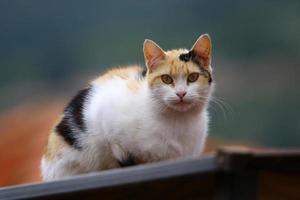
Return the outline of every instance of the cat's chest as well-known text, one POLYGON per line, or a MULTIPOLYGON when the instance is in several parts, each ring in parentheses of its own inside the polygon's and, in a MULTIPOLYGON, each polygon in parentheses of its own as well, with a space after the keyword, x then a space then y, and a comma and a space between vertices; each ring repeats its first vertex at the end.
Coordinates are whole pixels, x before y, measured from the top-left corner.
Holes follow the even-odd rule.
POLYGON ((195 151, 198 142, 198 136, 199 134, 195 125, 187 124, 161 124, 157 123, 156 125, 148 128, 148 131, 141 136, 137 142, 139 151, 152 159, 156 160, 160 160, 174 158, 179 158, 177 157, 192 155, 195 151))

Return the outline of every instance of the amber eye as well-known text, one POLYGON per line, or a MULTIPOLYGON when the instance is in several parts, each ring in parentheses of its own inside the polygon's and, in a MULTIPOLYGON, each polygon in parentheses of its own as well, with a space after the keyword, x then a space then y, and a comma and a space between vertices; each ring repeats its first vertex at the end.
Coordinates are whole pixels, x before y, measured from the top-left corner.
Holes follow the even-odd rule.
POLYGON ((172 77, 166 74, 165 74, 161 76, 161 80, 166 84, 172 84, 173 83, 173 79, 171 78, 172 77))
POLYGON ((187 81, 191 83, 197 81, 199 77, 199 73, 192 73, 188 76, 187 80, 189 80, 187 81))

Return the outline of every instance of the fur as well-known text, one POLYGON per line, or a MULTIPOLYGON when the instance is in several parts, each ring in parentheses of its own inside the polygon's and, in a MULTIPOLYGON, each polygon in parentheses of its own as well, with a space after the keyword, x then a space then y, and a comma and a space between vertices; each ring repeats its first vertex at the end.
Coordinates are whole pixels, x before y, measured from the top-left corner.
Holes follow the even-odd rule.
POLYGON ((80 114, 73 117, 71 112, 66 109, 64 114, 58 121, 56 127, 67 117, 72 136, 67 136, 73 140, 66 140, 63 133, 59 133, 55 127, 50 134, 47 148, 41 162, 41 172, 44 180, 51 180, 69 176, 137 164, 153 162, 169 159, 176 159, 189 156, 199 156, 204 147, 208 129, 208 118, 207 107, 213 87, 205 73, 211 74, 210 56, 211 52, 210 39, 208 35, 202 35, 192 49, 196 54, 195 58, 199 61, 179 59, 180 55, 188 53, 187 49, 181 49, 164 52, 157 44, 147 39, 144 44, 144 52, 147 69, 146 75, 142 67, 136 66, 112 69, 90 83, 89 88, 84 97, 80 96, 82 102, 77 102, 74 106, 81 105, 80 114), (198 79, 192 83, 187 82, 187 77, 194 72, 200 74, 198 79), (169 75, 173 80, 172 84, 165 84, 160 77, 164 74, 169 75), (186 92, 184 98, 179 98, 178 92, 186 92), (79 127, 76 121, 80 121, 79 127))

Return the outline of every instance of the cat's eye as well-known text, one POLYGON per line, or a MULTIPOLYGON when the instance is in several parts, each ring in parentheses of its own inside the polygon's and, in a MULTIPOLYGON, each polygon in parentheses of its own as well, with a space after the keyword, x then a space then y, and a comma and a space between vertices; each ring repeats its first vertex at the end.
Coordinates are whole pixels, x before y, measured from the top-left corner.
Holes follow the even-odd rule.
POLYGON ((161 76, 161 80, 166 84, 172 84, 173 82, 173 81, 172 77, 166 74, 165 74, 161 76))
POLYGON ((187 81, 191 83, 197 81, 199 77, 199 73, 192 73, 188 76, 187 81))

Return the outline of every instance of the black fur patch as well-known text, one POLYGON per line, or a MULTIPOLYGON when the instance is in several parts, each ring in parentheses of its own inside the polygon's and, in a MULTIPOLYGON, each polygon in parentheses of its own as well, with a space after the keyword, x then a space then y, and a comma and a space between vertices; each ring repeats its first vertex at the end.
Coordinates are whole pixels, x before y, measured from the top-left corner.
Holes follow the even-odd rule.
POLYGON ((197 59, 196 60, 196 56, 193 50, 192 50, 187 53, 181 54, 179 57, 180 60, 186 62, 191 61, 195 63, 196 64, 201 67, 201 65, 197 59))
POLYGON ((125 159, 127 160, 118 161, 118 163, 121 167, 125 167, 132 166, 136 165, 136 163, 133 155, 131 154, 129 154, 127 158, 125 159))
POLYGON ((72 146, 76 149, 79 149, 80 151, 81 147, 77 143, 76 141, 75 134, 72 130, 69 122, 67 117, 64 117, 61 122, 57 125, 55 129, 56 133, 63 137, 66 142, 71 146, 72 146))
POLYGON ((193 52, 191 51, 187 52, 189 53, 181 54, 179 57, 179 59, 182 61, 187 62, 191 60, 193 52))
POLYGON ((80 129, 83 131, 87 130, 86 129, 83 119, 83 109, 84 103, 89 93, 90 89, 90 87, 88 87, 88 88, 80 90, 70 102, 67 107, 66 106, 65 113, 67 113, 72 117, 73 121, 78 127, 80 129))
POLYGON ((56 126, 56 132, 63 137, 66 142, 70 145, 77 149, 81 149, 80 145, 77 141, 76 134, 79 134, 72 129, 73 128, 71 127, 75 125, 80 131, 84 132, 86 129, 83 118, 83 109, 84 103, 89 93, 90 89, 90 87, 87 88, 79 91, 66 107, 64 111, 64 116, 60 123, 56 126))

